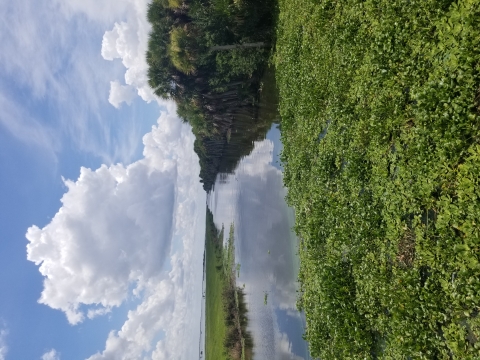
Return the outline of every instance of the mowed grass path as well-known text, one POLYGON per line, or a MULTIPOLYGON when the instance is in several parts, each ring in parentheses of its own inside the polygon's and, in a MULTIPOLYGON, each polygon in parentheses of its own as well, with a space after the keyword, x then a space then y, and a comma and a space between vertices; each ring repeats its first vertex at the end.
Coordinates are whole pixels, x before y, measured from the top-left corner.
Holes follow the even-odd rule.
POLYGON ((214 225, 211 212, 207 210, 206 235, 206 340, 206 356, 206 360, 219 360, 228 359, 225 353, 224 341, 226 333, 226 329, 224 311, 222 299, 222 291, 224 284, 224 278, 221 271, 216 269, 217 266, 222 267, 222 258, 216 252, 216 247, 214 242, 221 241, 223 239, 218 239, 219 235, 214 225))
POLYGON ((289 191, 287 200, 296 211, 296 230, 302 241, 300 279, 303 295, 299 301, 307 316, 306 338, 310 342, 312 355, 325 359, 479 359, 480 345, 480 0, 413 0, 281 0, 275 60, 279 88, 285 181, 289 191))

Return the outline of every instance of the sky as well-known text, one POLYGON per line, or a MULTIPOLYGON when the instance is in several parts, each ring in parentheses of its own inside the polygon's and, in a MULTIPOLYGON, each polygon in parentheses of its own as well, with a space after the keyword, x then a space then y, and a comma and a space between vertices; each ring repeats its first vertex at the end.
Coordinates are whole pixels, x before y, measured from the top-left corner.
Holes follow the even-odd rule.
POLYGON ((0 166, 0 267, 0 360, 13 359, 71 360, 82 359, 191 359, 197 357, 198 347, 184 345, 198 342, 199 330, 206 198, 200 183, 198 158, 193 150, 193 135, 189 126, 179 120, 173 103, 156 98, 147 84, 145 54, 150 29, 146 18, 147 0, 0 0, 0 166))

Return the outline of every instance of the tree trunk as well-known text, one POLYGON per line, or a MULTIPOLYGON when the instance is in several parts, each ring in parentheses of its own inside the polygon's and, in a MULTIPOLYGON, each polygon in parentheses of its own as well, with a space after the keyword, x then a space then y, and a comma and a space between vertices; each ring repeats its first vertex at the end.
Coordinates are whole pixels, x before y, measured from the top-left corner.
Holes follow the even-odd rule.
POLYGON ((229 50, 239 48, 248 48, 261 47, 265 47, 268 45, 263 42, 259 42, 255 43, 246 43, 242 44, 226 45, 222 45, 214 46, 209 49, 212 51, 218 51, 229 50))

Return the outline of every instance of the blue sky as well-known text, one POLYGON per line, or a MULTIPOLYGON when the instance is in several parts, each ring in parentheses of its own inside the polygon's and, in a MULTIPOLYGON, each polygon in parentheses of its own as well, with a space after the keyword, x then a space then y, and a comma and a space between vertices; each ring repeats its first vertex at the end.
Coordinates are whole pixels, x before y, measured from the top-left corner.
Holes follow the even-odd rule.
POLYGON ((198 338, 198 326, 189 326, 193 319, 200 318, 201 274, 204 235, 205 197, 198 180, 198 159, 193 151, 193 136, 189 128, 176 117, 174 105, 154 97, 146 82, 146 65, 144 56, 149 28, 145 18, 147 0, 0 0, 0 39, 2 46, 0 57, 0 228, 0 359, 41 359, 45 360, 110 359, 122 354, 128 359, 150 358, 155 359, 190 358, 194 355, 178 345, 198 338))

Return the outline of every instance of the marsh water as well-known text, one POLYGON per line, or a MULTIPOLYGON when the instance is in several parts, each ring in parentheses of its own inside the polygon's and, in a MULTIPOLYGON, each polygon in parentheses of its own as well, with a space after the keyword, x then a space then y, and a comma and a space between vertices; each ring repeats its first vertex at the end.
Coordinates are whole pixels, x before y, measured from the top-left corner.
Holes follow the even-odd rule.
POLYGON ((272 121, 272 126, 263 139, 255 142, 252 153, 241 159, 233 173, 218 175, 213 191, 207 196, 207 204, 213 214, 216 226, 228 228, 231 223, 235 223, 235 261, 241 265, 237 280, 237 286, 244 287, 248 310, 249 326, 254 342, 254 359, 309 359, 308 345, 303 339, 305 320, 303 314, 296 310, 296 301, 298 285, 297 278, 299 264, 297 254, 298 241, 292 230, 294 223, 293 211, 285 202, 286 190, 283 185, 282 172, 279 156, 282 147, 279 130, 275 88, 271 72, 265 79, 260 102, 259 120, 272 121))

